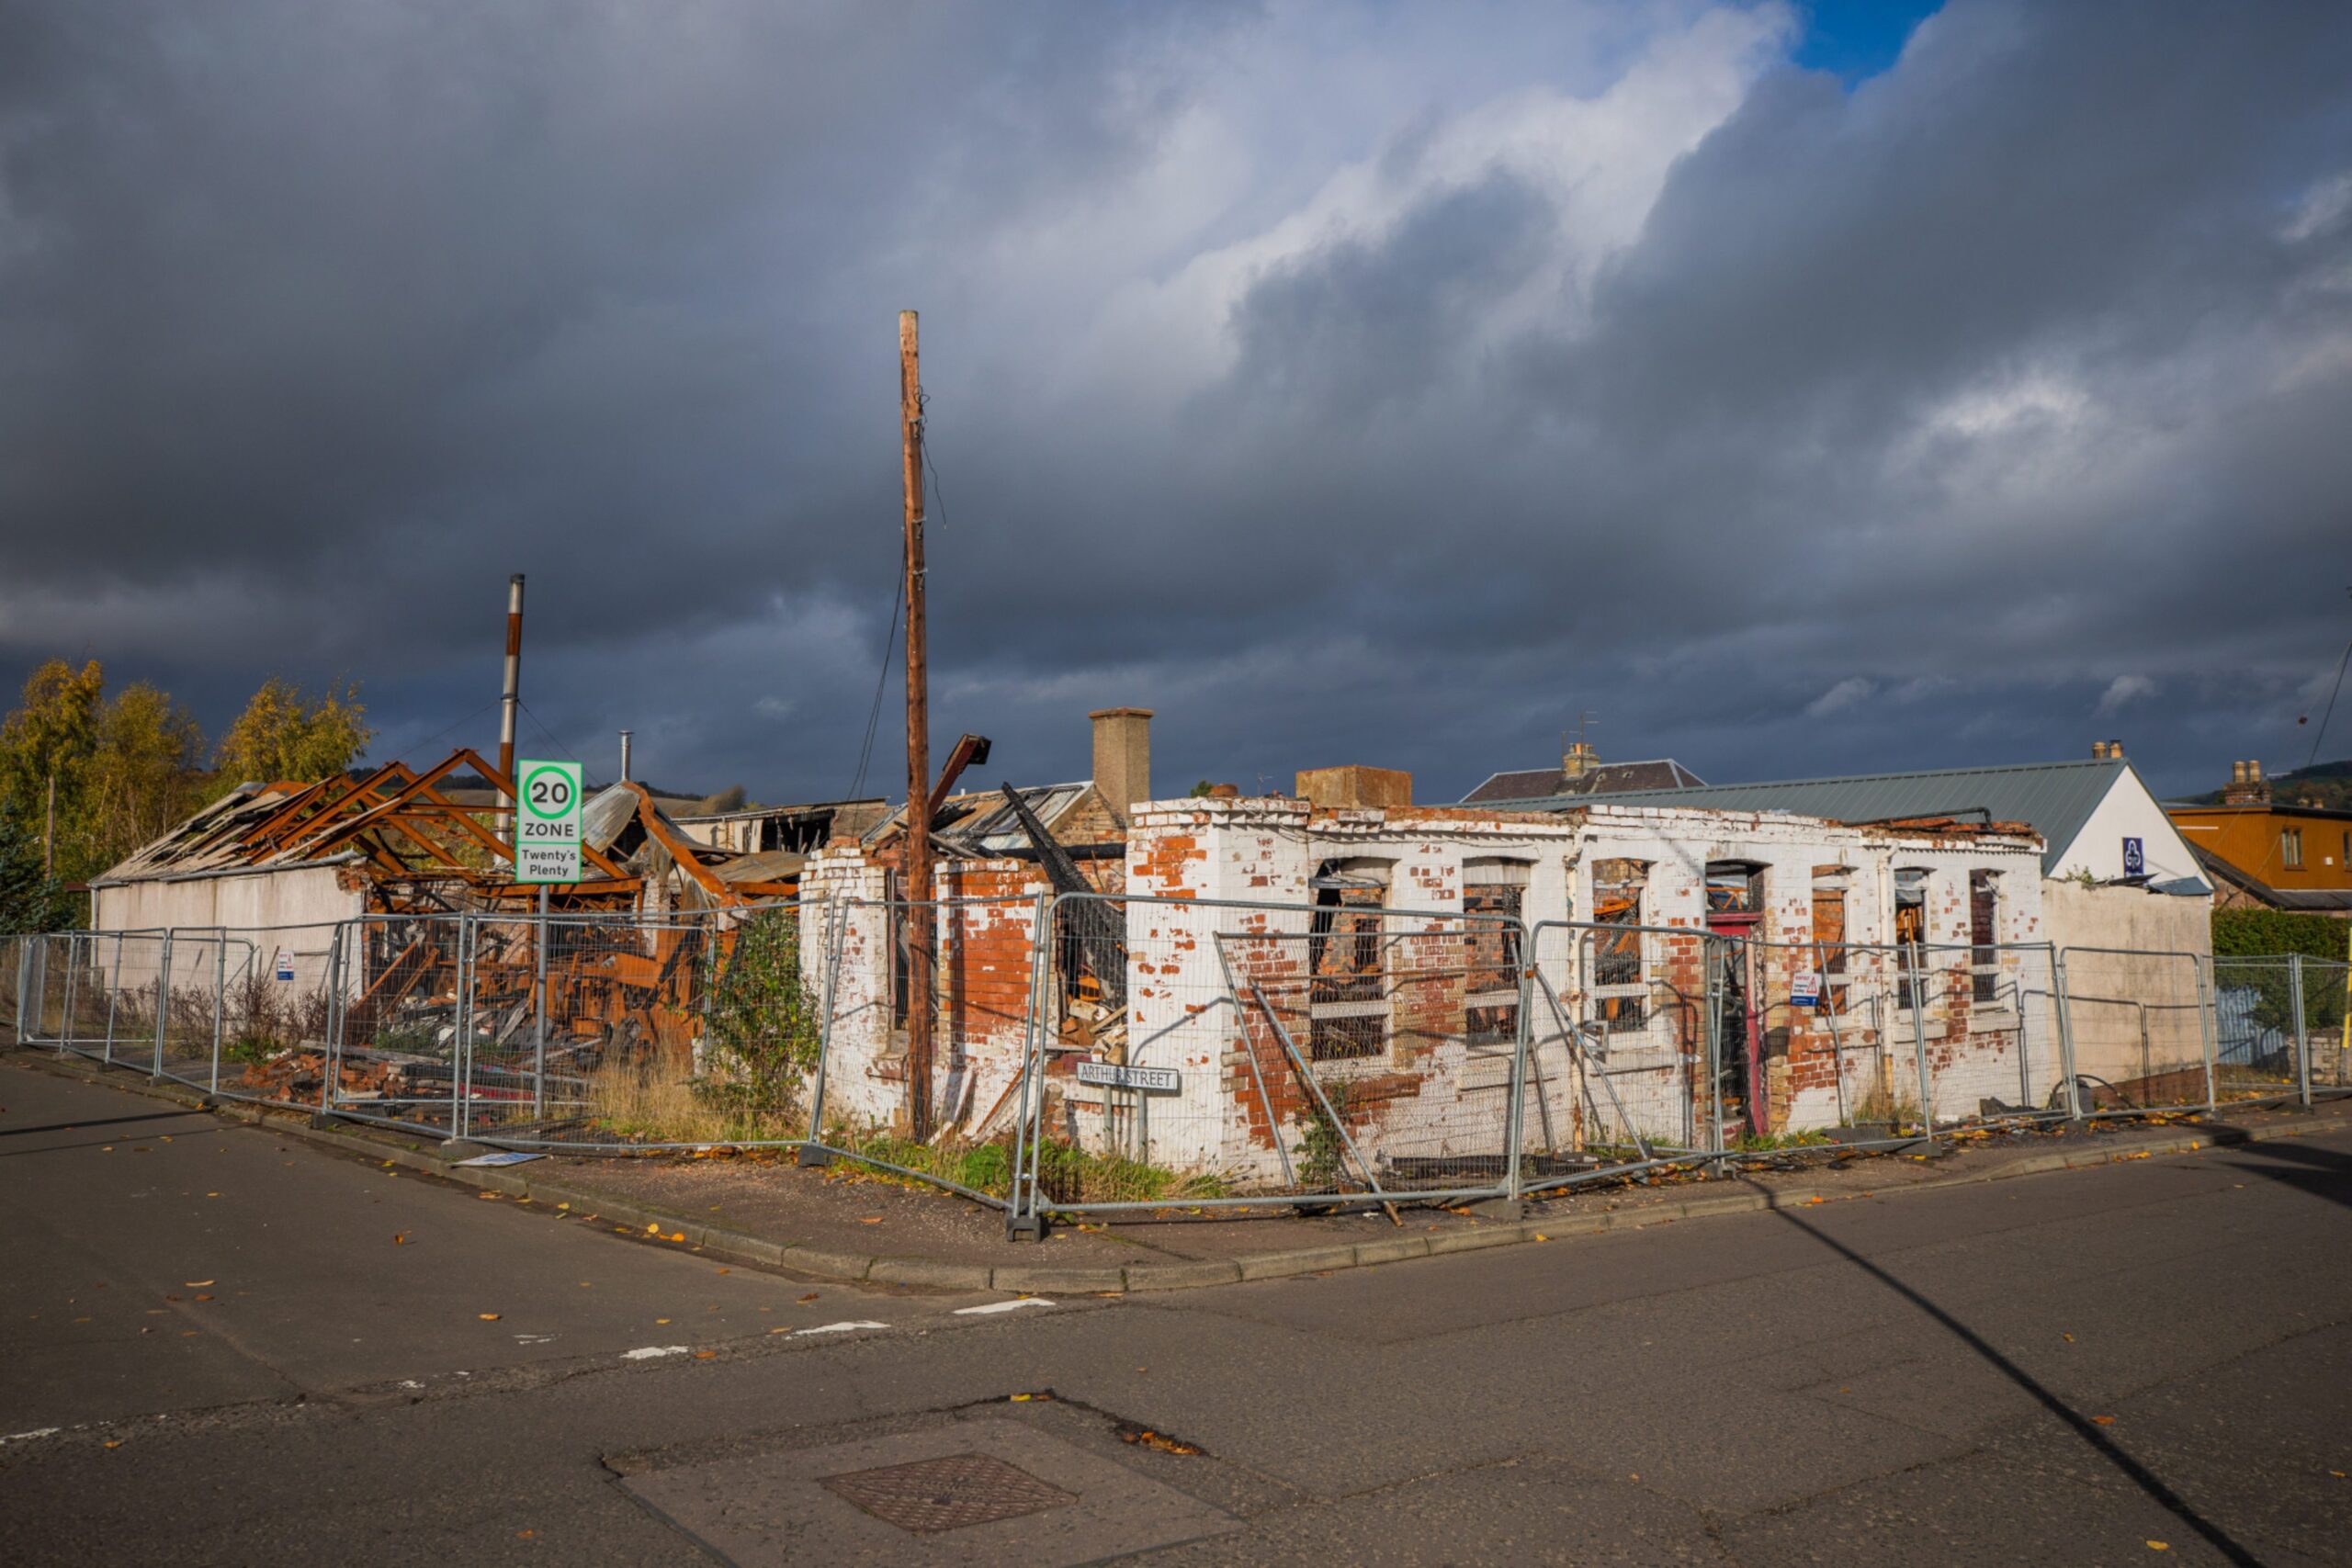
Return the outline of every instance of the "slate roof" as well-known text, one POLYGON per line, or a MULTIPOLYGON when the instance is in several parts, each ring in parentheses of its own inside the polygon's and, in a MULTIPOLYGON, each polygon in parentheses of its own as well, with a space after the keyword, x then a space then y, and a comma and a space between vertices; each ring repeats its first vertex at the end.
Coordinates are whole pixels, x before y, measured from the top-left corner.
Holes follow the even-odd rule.
MULTIPOLYGON (((1849 823, 1882 822, 1905 818, 1962 815, 1982 809, 1994 820, 2029 822, 2045 839, 2044 874, 2053 871, 2092 814, 2130 764, 2127 759, 2112 758, 2003 766, 1611 793, 1611 805, 1682 807, 1724 810, 1787 812, 1849 823)), ((1513 802, 1514 809, 1555 810, 1589 803, 1582 795, 1565 795, 1513 802)))
POLYGON ((1673 759, 1590 764, 1583 774, 1570 775, 1559 767, 1496 773, 1464 797, 1462 804, 1471 805, 1679 788, 1703 785, 1704 781, 1673 759))

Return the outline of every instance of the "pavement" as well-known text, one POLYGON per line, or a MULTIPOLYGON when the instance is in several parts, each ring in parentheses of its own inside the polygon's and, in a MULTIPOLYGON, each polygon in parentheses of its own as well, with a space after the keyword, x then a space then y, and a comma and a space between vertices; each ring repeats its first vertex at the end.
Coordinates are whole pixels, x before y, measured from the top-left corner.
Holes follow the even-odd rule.
POLYGON ((1178 1292, 1031 1297, 811 1280, 570 1216, 122 1091, 0 1061, 0 1194, 12 1240, 0 1293, 0 1559, 27 1564, 89 1561, 428 1562, 2352 1562, 2352 1131, 1832 1201, 1178 1292))

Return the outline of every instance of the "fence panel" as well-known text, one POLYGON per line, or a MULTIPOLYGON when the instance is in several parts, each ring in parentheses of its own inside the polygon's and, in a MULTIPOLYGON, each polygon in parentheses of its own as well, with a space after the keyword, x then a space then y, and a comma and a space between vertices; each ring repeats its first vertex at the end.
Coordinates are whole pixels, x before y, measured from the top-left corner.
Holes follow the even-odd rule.
POLYGON ((801 964, 804 990, 818 1021, 818 1055, 810 1088, 808 1158, 852 1157, 1001 1207, 1011 1194, 1026 1130, 1024 1089, 1035 1031, 1032 1003, 1047 945, 1037 938, 1046 917, 1044 896, 1020 893, 986 893, 922 903, 839 897, 810 908, 801 929, 826 944, 801 964), (933 929, 936 957, 930 1109, 933 1136, 920 1143, 910 1137, 910 933, 926 923, 933 929))
POLYGON ((469 1003, 460 1123, 469 1138, 511 1146, 616 1151, 798 1144, 806 1133, 804 1108, 816 1050, 817 1021, 802 976, 799 909, 780 904, 760 908, 686 913, 667 918, 562 917, 473 921, 468 945, 469 1003))
POLYGON ((448 1137, 457 1125, 456 1065, 464 931, 469 917, 455 914, 430 916, 370 915, 344 924, 336 942, 334 965, 339 979, 329 1037, 334 1070, 323 1086, 327 1111, 336 1116, 448 1137))
POLYGON ((2298 988, 2313 976, 2298 975, 2299 960, 2290 957, 2215 957, 2212 968, 2215 1098, 2218 1102, 2300 1100, 2303 1094, 2302 1052, 2312 1044, 2308 1024, 2300 1032, 2297 1025, 2298 988))
POLYGON ((1717 1066, 1724 1002, 1736 997, 1745 944, 1685 928, 1647 928, 1617 923, 1546 921, 1532 929, 1528 949, 1530 1018, 1520 1125, 1523 1191, 1537 1192, 1636 1168, 1649 1161, 1718 1152, 1721 1134, 1742 1115, 1740 1090, 1717 1066))
POLYGON ((1513 1116, 1527 1017, 1524 925, 1509 914, 1420 912, 1386 908, 1382 888, 1333 883, 1314 903, 1284 906, 1067 894, 1052 903, 1050 945, 1037 969, 1037 1019, 1023 1090, 1028 1129, 1023 1199, 1040 1212, 1236 1205, 1321 1199, 1498 1195, 1513 1186, 1513 1116))
POLYGON ((2303 956, 2294 960, 2297 970, 2295 990, 2302 1051, 2308 1066, 2307 1086, 2312 1097, 2335 1097, 2352 1091, 2352 963, 2303 956))
POLYGON ((2211 1065, 2214 1036, 2208 982, 2210 960, 2193 953, 2070 947, 2061 950, 2064 998, 2077 1100, 2084 1114, 2099 1117, 2200 1109, 2211 1103, 2216 1086, 2211 1065))

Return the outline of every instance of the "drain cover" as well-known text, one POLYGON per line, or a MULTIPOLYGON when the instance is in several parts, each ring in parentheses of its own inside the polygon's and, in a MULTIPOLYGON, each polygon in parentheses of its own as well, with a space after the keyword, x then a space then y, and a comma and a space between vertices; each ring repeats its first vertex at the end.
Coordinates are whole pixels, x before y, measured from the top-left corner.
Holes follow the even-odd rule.
POLYGON ((1075 1503, 1076 1497, 1005 1461, 978 1453, 966 1452, 939 1458, 817 1478, 820 1484, 869 1515, 914 1533, 936 1533, 1041 1512, 1075 1503))

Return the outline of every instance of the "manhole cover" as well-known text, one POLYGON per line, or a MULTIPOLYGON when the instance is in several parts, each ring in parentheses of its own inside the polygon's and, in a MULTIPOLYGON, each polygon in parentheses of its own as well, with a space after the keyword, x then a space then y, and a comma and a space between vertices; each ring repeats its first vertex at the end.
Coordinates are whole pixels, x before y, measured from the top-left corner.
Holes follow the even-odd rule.
POLYGON ((819 1478, 819 1483, 869 1515, 914 1533, 934 1533, 1036 1513, 1069 1505, 1077 1498, 1002 1461, 970 1452, 819 1478))

